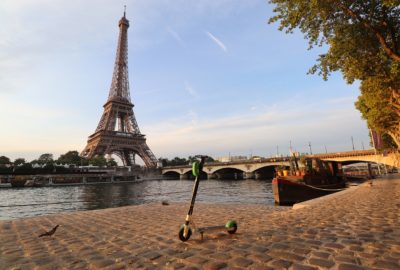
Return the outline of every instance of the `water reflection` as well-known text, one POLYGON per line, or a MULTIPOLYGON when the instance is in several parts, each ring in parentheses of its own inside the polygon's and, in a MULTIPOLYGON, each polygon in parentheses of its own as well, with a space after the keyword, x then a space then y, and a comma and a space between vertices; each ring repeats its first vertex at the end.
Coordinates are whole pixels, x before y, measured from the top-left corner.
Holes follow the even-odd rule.
MULTIPOLYGON (((64 212, 99 209, 164 201, 175 202, 189 202, 192 194, 193 181, 171 180, 161 180, 157 181, 145 181, 137 183, 106 184, 79 186, 49 187, 33 188, 6 188, 0 189, 0 219, 4 220, 11 219, 64 212)), ((211 180, 207 181, 201 181, 196 202, 234 203, 274 205, 271 185, 271 181, 241 180, 211 180)))

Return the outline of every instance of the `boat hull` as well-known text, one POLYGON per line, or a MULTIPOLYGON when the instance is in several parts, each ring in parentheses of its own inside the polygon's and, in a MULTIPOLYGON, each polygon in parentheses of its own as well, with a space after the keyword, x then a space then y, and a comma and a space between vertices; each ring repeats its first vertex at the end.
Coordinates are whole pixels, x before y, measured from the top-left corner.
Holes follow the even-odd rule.
POLYGON ((327 195, 340 191, 340 189, 344 187, 344 183, 333 184, 329 185, 314 186, 288 180, 280 177, 275 177, 272 182, 272 186, 274 197, 275 203, 279 205, 290 205, 327 195))

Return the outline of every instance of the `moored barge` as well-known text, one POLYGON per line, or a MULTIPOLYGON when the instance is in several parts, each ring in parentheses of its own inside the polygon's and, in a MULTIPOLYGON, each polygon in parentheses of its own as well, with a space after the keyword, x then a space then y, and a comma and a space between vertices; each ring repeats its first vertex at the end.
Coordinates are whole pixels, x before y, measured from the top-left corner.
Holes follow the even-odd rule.
MULTIPOLYGON (((275 203, 279 205, 292 205, 296 203, 312 199, 337 192, 343 190, 345 187, 346 182, 341 170, 336 162, 323 162, 322 160, 314 158, 309 158, 305 160, 305 168, 300 174, 298 170, 296 174, 292 167, 292 173, 285 175, 277 175, 272 182, 272 188, 273 190, 275 203)), ((297 161, 295 161, 297 167, 297 161)))

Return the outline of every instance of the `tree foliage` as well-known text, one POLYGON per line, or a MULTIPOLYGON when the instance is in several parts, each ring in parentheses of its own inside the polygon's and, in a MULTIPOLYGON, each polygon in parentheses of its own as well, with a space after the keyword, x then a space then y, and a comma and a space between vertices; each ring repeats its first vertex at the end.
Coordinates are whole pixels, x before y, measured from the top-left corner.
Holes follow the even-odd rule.
POLYGON ((53 163, 53 154, 49 153, 47 153, 40 155, 40 156, 37 161, 38 161, 38 163, 42 165, 47 164, 53 163))
POLYGON ((279 29, 291 33, 298 27, 309 42, 310 47, 328 45, 328 49, 326 53, 320 55, 316 64, 308 71, 313 74, 317 73, 327 79, 331 72, 341 71, 346 81, 351 84, 356 80, 361 80, 360 88, 361 94, 356 104, 370 127, 390 135, 399 146, 400 139, 400 6, 400 0, 313 0, 309 1, 297 0, 270 0, 270 3, 275 4, 274 11, 276 15, 269 19, 269 23, 280 22, 279 29))
POLYGON ((356 103, 356 107, 362 114, 367 121, 369 126, 373 128, 380 133, 390 135, 396 144, 400 146, 400 139, 398 131, 398 124, 400 120, 400 115, 395 110, 394 106, 390 105, 393 93, 387 90, 393 82, 388 82, 389 86, 384 84, 386 84, 384 79, 378 79, 374 76, 362 81, 360 88, 361 93, 356 103))
POLYGON ((0 156, 0 165, 7 165, 11 163, 10 159, 8 157, 4 156, 0 156))
MULTIPOLYGON (((161 163, 163 167, 168 166, 178 166, 187 165, 195 160, 197 160, 199 159, 194 156, 190 156, 186 159, 187 158, 174 157, 174 158, 170 160, 167 158, 162 158, 162 157, 158 159, 160 163, 161 163)), ((214 162, 214 159, 211 157, 207 157, 205 161, 206 162, 214 162)))
POLYGON ((107 161, 104 156, 97 155, 97 156, 92 157, 89 161, 89 163, 90 165, 102 167, 107 165, 107 161))
POLYGON ((83 165, 87 165, 83 158, 79 156, 79 152, 77 151, 68 151, 67 153, 63 154, 57 159, 57 163, 64 164, 69 164, 79 166, 82 164, 83 165))
POLYGON ((26 163, 25 159, 23 158, 17 158, 16 160, 15 158, 14 165, 15 166, 22 165, 26 163))
POLYGON ((30 163, 25 163, 20 166, 14 167, 13 172, 15 174, 34 174, 35 172, 35 171, 30 163))
POLYGON ((118 165, 116 161, 112 158, 108 159, 106 161, 106 166, 109 167, 114 167, 118 165))

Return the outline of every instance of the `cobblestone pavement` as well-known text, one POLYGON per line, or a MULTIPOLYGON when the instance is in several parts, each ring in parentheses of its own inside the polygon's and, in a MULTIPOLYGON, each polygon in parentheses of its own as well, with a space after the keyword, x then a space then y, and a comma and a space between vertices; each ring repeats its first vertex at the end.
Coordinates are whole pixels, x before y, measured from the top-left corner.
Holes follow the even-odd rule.
POLYGON ((295 270, 324 269, 354 270, 361 269, 400 269, 400 179, 374 181, 373 186, 363 185, 353 190, 325 200, 320 204, 296 210, 285 209, 256 205, 214 205, 200 204, 195 206, 194 217, 198 225, 214 225, 223 224, 230 219, 236 219, 239 226, 237 233, 232 235, 222 232, 211 232, 205 235, 202 242, 199 235, 194 234, 189 241, 183 243, 177 238, 178 231, 186 216, 188 205, 172 203, 168 205, 156 204, 123 207, 119 208, 71 213, 0 222, 0 269, 211 269, 291 269, 295 270), (38 235, 52 228, 56 223, 61 225, 53 236, 38 238, 38 235))

